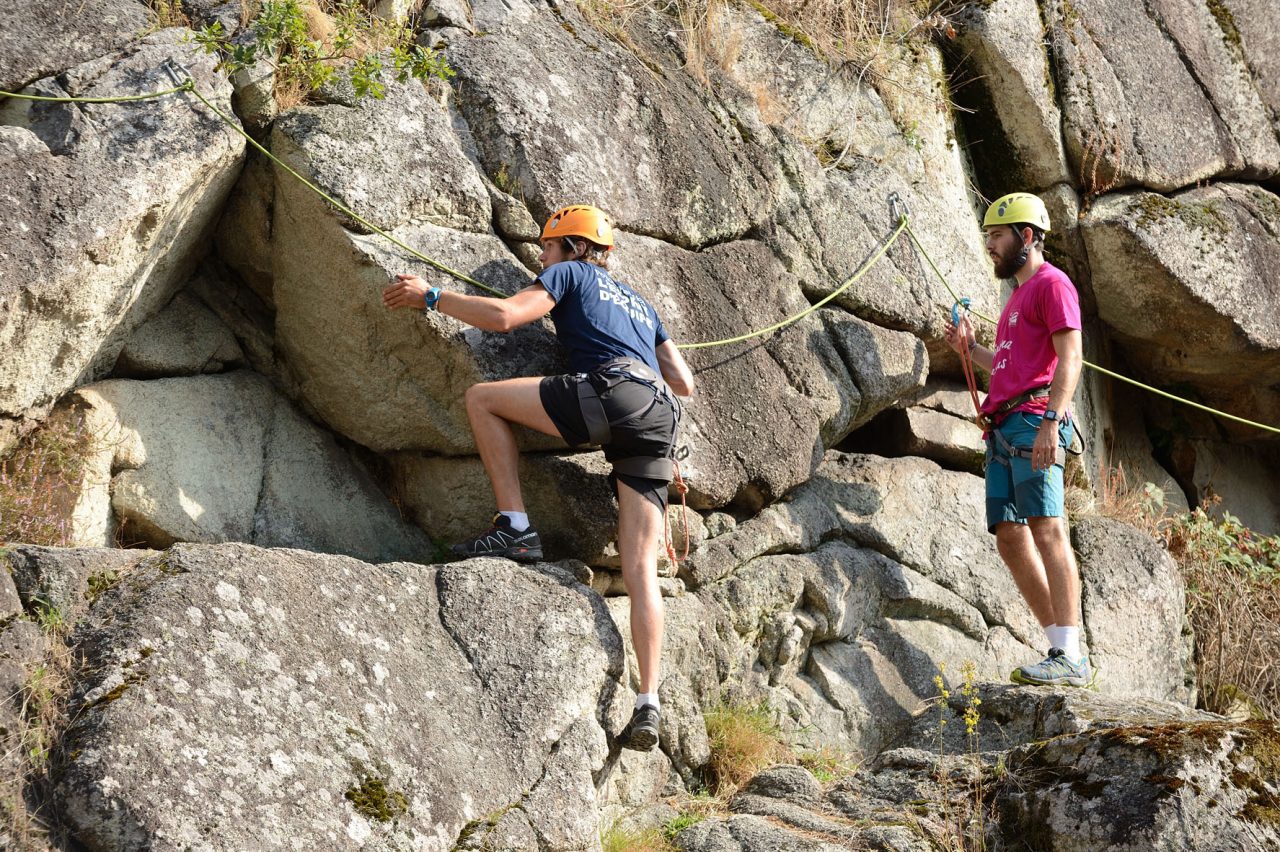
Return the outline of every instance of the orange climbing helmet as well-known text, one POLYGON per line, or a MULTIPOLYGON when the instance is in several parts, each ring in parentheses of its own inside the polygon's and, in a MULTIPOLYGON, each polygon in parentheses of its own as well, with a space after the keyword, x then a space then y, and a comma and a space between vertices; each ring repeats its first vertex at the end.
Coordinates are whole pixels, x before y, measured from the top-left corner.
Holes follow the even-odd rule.
POLYGON ((547 220, 540 239, 556 239, 564 237, 578 237, 589 241, 610 250, 614 247, 613 230, 605 213, 596 207, 584 205, 572 205, 558 210, 547 220))

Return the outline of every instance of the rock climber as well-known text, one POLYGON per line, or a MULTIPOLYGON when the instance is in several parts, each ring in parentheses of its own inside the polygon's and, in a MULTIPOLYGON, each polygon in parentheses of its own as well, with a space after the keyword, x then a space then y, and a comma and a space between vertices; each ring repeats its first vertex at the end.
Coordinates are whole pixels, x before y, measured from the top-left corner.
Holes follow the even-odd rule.
POLYGON ((1011 572, 1018 589, 1044 629, 1050 651, 1044 660, 1015 669, 1010 679, 1022 684, 1090 686, 1094 675, 1089 661, 1082 653, 1079 621, 1080 580, 1064 519, 1064 464, 1074 429, 1068 409, 1080 375, 1082 364, 1081 318, 1077 291, 1067 275, 1044 259, 1042 243, 1051 226, 1045 205, 1036 195, 1018 192, 998 198, 984 215, 985 247, 994 263, 996 277, 1014 279, 1014 291, 1000 314, 993 350, 978 344, 968 317, 946 322, 946 340, 956 352, 990 373, 989 392, 981 407, 980 424, 987 430, 986 518, 989 531, 995 535, 999 554, 1011 572))
POLYGON ((578 204, 555 211, 541 233, 543 270, 533 284, 504 299, 470 295, 434 288, 415 275, 402 274, 382 293, 385 307, 438 311, 484 331, 506 332, 549 314, 568 355, 570 374, 478 383, 465 392, 466 409, 480 456, 492 485, 498 510, 489 529, 451 549, 458 556, 497 556, 532 562, 543 558, 541 542, 526 513, 518 477, 518 451, 512 425, 517 424, 563 439, 571 446, 600 443, 610 464, 618 502, 618 540, 624 583, 630 599, 632 637, 638 665, 639 689, 632 718, 618 739, 625 747, 647 751, 657 744, 660 715, 659 672, 664 613, 657 582, 657 556, 665 515, 681 402, 693 392, 693 375, 650 302, 609 274, 608 259, 615 245, 612 226, 601 209, 578 204))

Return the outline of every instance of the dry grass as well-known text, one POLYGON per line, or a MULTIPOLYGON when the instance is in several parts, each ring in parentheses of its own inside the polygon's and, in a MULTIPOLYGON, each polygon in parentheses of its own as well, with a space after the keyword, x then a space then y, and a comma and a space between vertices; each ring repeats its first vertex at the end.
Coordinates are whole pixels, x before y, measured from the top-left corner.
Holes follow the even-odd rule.
POLYGON ((65 410, 53 415, 39 428, 21 440, 0 463, 0 542, 14 541, 50 546, 69 546, 72 542, 71 514, 87 477, 86 459, 95 449, 100 438, 90 433, 80 412, 65 410))
POLYGON ((1122 463, 1110 468, 1100 463, 1096 484, 1096 495, 1089 509, 1103 516, 1118 520, 1144 531, 1156 538, 1162 538, 1161 525, 1166 518, 1166 510, 1164 494, 1160 488, 1149 482, 1139 485, 1130 482, 1122 463))
POLYGON ((601 852, 676 852, 677 848, 673 845, 661 828, 635 829, 625 828, 615 824, 601 835, 601 852))
MULTIPOLYGON (((787 37, 806 48, 840 72, 853 65, 855 74, 882 66, 889 60, 887 46, 905 41, 910 35, 953 31, 946 15, 953 2, 930 5, 910 0, 747 0, 744 1, 787 37)), ((593 25, 631 49, 632 45, 625 35, 631 21, 642 12, 659 11, 673 17, 679 23, 679 34, 686 53, 686 70, 705 81, 705 65, 711 61, 726 70, 736 62, 742 45, 742 35, 728 20, 729 0, 579 0, 579 8, 593 25)))
POLYGON ((10 705, 19 708, 16 727, 0 729, 0 747, 4 755, 3 766, 17 768, 13 775, 0 780, 0 813, 10 845, 2 848, 27 849, 44 849, 61 842, 62 826, 55 820, 46 818, 40 805, 50 799, 52 783, 50 772, 51 756, 69 722, 66 708, 71 686, 72 655, 64 640, 68 626, 60 619, 38 616, 45 629, 45 654, 43 662, 31 669, 18 694, 7 697, 10 705))
POLYGON ((1202 706, 1210 711, 1238 717, 1264 717, 1280 721, 1280 588, 1280 536, 1270 538, 1254 534, 1228 513, 1218 520, 1202 507, 1172 520, 1164 529, 1168 549, 1178 562, 1188 583, 1188 614, 1194 630, 1202 706))
POLYGON ((1127 483, 1122 468, 1115 468, 1099 478, 1098 512, 1144 530, 1162 542, 1176 561, 1187 584, 1187 613, 1195 634, 1195 656, 1200 686, 1200 707, 1229 716, 1280 719, 1280 578, 1280 536, 1266 537, 1249 530, 1230 514, 1218 511, 1218 499, 1211 494, 1201 507, 1185 514, 1167 515, 1161 491, 1149 482, 1137 488, 1127 483))
POLYGON ((710 746, 710 786, 717 797, 727 798, 762 769, 778 763, 795 762, 795 756, 783 739, 781 729, 768 705, 762 702, 757 704, 725 704, 704 714, 710 746))
POLYGON ((152 29, 157 30, 180 26, 185 27, 190 26, 191 22, 183 9, 181 0, 147 0, 147 5, 152 17, 152 29))
POLYGON ((1094 199, 1116 187, 1125 168, 1124 157, 1126 149, 1115 128, 1100 122, 1095 129, 1087 134, 1081 154, 1079 184, 1083 190, 1083 199, 1079 215, 1082 219, 1088 212, 1094 199))

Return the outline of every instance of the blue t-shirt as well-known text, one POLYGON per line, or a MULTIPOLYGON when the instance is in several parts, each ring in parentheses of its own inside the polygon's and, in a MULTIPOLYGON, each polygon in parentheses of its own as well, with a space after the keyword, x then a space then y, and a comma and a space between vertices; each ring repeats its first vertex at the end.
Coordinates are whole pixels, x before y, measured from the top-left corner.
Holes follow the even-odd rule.
POLYGON ((582 261, 566 261, 555 264, 542 272, 537 279, 557 302, 550 312, 558 337, 567 350, 570 368, 574 372, 587 372, 616 357, 637 358, 660 373, 655 349, 670 337, 655 310, 645 299, 626 285, 616 281, 601 267, 582 261))

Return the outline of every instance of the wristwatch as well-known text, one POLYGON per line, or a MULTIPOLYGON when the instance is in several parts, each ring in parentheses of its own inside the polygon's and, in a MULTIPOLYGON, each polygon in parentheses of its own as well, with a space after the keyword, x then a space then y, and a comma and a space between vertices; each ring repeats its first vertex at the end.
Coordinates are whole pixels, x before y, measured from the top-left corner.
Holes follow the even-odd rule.
POLYGON ((1047 409, 1043 415, 1043 419, 1047 421, 1056 421, 1060 419, 1059 412, 1052 409, 1047 409))
POLYGON ((431 311, 435 311, 438 302, 442 292, 441 288, 437 287, 431 287, 424 295, 424 310, 431 311))

